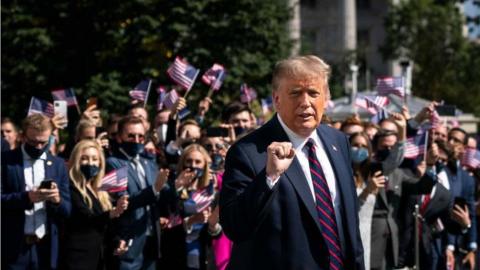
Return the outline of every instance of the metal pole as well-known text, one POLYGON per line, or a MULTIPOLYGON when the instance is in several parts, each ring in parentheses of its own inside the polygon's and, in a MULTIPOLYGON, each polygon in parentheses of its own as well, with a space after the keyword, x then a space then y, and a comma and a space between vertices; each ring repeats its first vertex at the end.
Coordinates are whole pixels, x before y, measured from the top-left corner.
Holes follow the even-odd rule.
POLYGON ((415 258, 415 262, 414 269, 419 270, 420 270, 419 253, 419 243, 420 231, 419 233, 420 219, 422 218, 419 212, 419 205, 417 204, 415 204, 415 211, 413 215, 414 215, 415 219, 415 231, 414 246, 415 258))

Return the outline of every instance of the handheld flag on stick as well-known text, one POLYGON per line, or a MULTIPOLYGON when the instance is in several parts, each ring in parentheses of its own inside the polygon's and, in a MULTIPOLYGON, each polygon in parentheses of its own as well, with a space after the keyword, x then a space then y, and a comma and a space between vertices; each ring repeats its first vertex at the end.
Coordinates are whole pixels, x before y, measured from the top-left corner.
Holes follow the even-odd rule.
POLYGON ((404 157, 410 159, 414 159, 418 157, 420 155, 425 153, 426 151, 427 142, 428 138, 428 132, 425 132, 420 134, 413 137, 407 138, 405 145, 404 157))
POLYGON ((376 90, 380 96, 387 96, 390 94, 396 95, 400 97, 404 97, 405 95, 405 81, 404 77, 384 77, 382 78, 378 78, 377 81, 376 90))
POLYGON ((128 168, 129 167, 126 166, 119 168, 112 171, 105 175, 102 181, 100 189, 101 190, 111 193, 123 192, 123 191, 127 190, 128 180, 128 168))
POLYGON ((240 92, 241 90, 240 97, 242 103, 247 103, 248 105, 254 100, 257 98, 257 94, 255 90, 247 85, 248 84, 244 83, 241 85, 240 92))
POLYGON ((42 114, 50 118, 54 117, 54 108, 53 104, 43 100, 33 97, 32 96, 30 103, 27 116, 34 114, 42 114))
POLYGON ((172 109, 174 106, 176 102, 179 98, 178 94, 175 90, 171 90, 171 91, 167 93, 163 102, 164 106, 168 109, 172 109))
POLYGON ((466 167, 470 169, 475 169, 479 167, 480 167, 480 153, 478 150, 471 148, 467 148, 464 153, 462 159, 461 164, 466 167))
POLYGON ((225 69, 222 65, 218 64, 215 63, 210 69, 206 71, 202 77, 202 81, 206 84, 210 86, 209 92, 208 92, 207 96, 211 98, 213 91, 218 91, 222 84, 225 78, 225 69))
POLYGON ((163 109, 163 107, 166 95, 166 88, 163 86, 159 86, 156 91, 157 91, 158 95, 157 102, 157 111, 159 111, 163 109))
POLYGON ((64 89, 60 89, 54 90, 51 93, 54 100, 64 100, 67 102, 67 106, 75 106, 77 109, 77 111, 80 115, 81 113, 73 88, 68 88, 64 89))
POLYGON ((144 108, 147 102, 151 84, 151 80, 144 80, 139 83, 130 91, 129 92, 130 97, 135 100, 143 101, 144 103, 144 108))
POLYGON ((173 64, 168 68, 167 73, 172 80, 186 90, 184 97, 186 97, 188 93, 191 89, 198 75, 200 70, 195 68, 187 63, 189 62, 184 60, 179 57, 176 57, 173 64))

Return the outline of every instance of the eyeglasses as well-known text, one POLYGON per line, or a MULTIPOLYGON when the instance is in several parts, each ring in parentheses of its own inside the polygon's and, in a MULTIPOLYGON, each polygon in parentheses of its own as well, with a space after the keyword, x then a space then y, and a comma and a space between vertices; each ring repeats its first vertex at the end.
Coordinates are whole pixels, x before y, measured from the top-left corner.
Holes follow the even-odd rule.
POLYGON ((452 136, 448 138, 449 141, 453 141, 455 143, 459 144, 463 144, 463 141, 455 137, 452 136))
POLYGON ((211 151, 219 149, 222 149, 226 146, 223 144, 216 143, 218 144, 205 144, 204 146, 206 150, 210 152, 211 151))

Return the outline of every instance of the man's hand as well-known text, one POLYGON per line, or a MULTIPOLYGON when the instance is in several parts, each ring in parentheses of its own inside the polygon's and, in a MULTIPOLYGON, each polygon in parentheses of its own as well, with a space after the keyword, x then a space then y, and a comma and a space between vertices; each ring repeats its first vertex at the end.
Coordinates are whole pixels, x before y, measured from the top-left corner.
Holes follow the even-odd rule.
POLYGON ((97 127, 99 123, 101 118, 100 117, 100 110, 98 110, 96 105, 95 105, 88 107, 82 114, 81 119, 86 119, 93 122, 97 127))
POLYGON ((176 114, 180 111, 186 107, 187 103, 186 104, 186 99, 182 97, 179 97, 177 101, 175 103, 172 109, 171 113, 171 117, 176 117, 176 114))
POLYGON ((422 109, 414 118, 417 123, 420 124, 424 121, 427 120, 431 119, 431 117, 433 113, 435 110, 435 106, 439 105, 438 104, 437 102, 433 101, 427 106, 423 108, 422 109))
POLYGON ((421 177, 425 174, 427 166, 425 161, 421 161, 417 166, 416 169, 416 173, 417 177, 421 177))
POLYGON ((432 143, 431 147, 428 150, 426 157, 426 162, 427 166, 434 166, 438 159, 439 155, 439 149, 437 144, 436 143, 432 143))
POLYGON ((114 250, 114 255, 118 256, 122 255, 128 251, 128 246, 126 241, 124 240, 120 240, 118 247, 114 250))
POLYGON ((295 150, 290 142, 272 142, 267 149, 267 157, 266 176, 272 179, 277 179, 282 174, 286 171, 291 164, 295 155, 295 150))
POLYGON ((208 97, 206 97, 200 101, 198 107, 198 114, 199 116, 203 116, 208 112, 209 108, 212 103, 212 100, 208 97))
POLYGON ((56 204, 59 204, 61 200, 60 193, 56 183, 52 181, 52 185, 51 189, 39 189, 39 190, 43 195, 45 199, 46 200, 56 204))
POLYGON ((466 256, 462 259, 462 264, 467 264, 468 262, 468 269, 473 270, 475 269, 475 252, 473 251, 469 251, 466 256))
POLYGON ((398 140, 399 142, 407 140, 406 139, 406 120, 402 114, 400 113, 391 112, 391 118, 397 126, 399 130, 398 131, 398 140))
POLYGON ((447 270, 453 270, 455 265, 455 258, 453 253, 454 252, 448 249, 446 251, 447 270))
POLYGON ((44 198, 43 192, 35 188, 31 191, 28 192, 28 196, 30 201, 33 203, 35 203, 45 201, 45 196, 44 198))
POLYGON ((471 224, 471 221, 469 215, 469 211, 467 205, 464 206, 464 208, 461 207, 457 204, 455 204, 452 213, 452 218, 464 228, 468 228, 471 224))
POLYGON ((168 179, 169 173, 169 169, 163 169, 163 168, 158 171, 158 174, 154 185, 155 191, 159 192, 164 186, 168 179))
POLYGON ((56 129, 62 129, 66 127, 68 122, 68 121, 65 116, 59 114, 55 114, 54 117, 51 118, 51 122, 55 130, 56 129))
POLYGON ((98 135, 97 136, 96 140, 99 145, 103 148, 108 148, 109 146, 108 134, 107 132, 103 132, 98 135))

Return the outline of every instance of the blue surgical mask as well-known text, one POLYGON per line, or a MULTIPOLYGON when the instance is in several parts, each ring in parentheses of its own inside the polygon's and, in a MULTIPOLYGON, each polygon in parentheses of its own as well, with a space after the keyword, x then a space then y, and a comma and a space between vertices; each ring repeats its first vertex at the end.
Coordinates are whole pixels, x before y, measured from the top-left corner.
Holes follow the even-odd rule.
POLYGON ((85 177, 86 180, 88 181, 92 179, 99 173, 100 169, 99 166, 86 164, 87 165, 82 165, 80 166, 80 170, 85 177))
POLYGON ((367 159, 369 154, 368 151, 368 149, 363 147, 352 147, 351 150, 352 157, 352 161, 356 164, 360 164, 361 163, 367 159))
POLYGON ((144 150, 144 145, 143 143, 127 142, 122 142, 120 145, 120 146, 128 155, 133 157, 143 152, 144 150))

